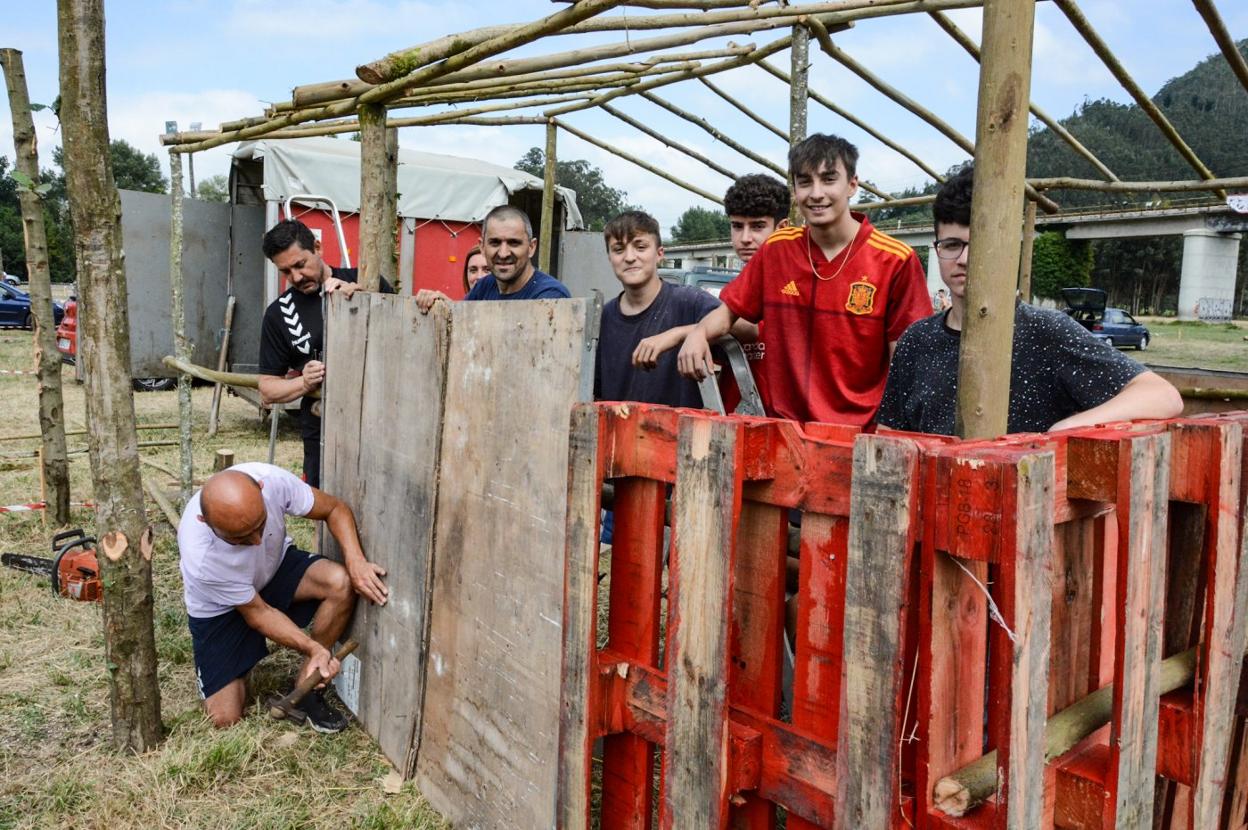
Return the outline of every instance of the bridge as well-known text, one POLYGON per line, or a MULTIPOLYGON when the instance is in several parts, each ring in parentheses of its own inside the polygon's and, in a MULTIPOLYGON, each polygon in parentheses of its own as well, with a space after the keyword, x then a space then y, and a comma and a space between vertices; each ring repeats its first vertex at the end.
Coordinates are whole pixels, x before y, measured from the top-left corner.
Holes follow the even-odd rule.
MULTIPOLYGON (((1235 213, 1224 203, 1206 203, 1114 210, 1100 209, 1037 217, 1037 230, 1062 231, 1069 239, 1108 239, 1163 236, 1183 236, 1183 246, 1178 315, 1179 319, 1197 319, 1197 304, 1203 300, 1233 305, 1241 236, 1248 231, 1248 216, 1235 213)), ((667 258, 683 267, 710 266, 728 267, 741 266, 727 240, 712 242, 668 245, 665 250, 667 258)), ((935 232, 932 224, 891 226, 881 221, 879 229, 917 249, 930 248, 935 232)), ((942 286, 937 259, 929 255, 927 274, 928 291, 932 295, 942 286)))

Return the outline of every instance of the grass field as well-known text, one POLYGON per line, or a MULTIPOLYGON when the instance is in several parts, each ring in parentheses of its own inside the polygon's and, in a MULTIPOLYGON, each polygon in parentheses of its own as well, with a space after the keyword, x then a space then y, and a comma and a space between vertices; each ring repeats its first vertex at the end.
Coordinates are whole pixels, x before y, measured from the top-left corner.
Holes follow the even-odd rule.
POLYGON ((1248 371, 1248 324, 1240 322, 1224 323, 1179 322, 1160 318, 1150 318, 1144 321, 1153 337, 1148 350, 1142 353, 1128 352, 1152 365, 1241 371, 1248 371))
MULTIPOLYGON (((374 744, 357 726, 333 737, 271 720, 254 708, 243 723, 227 731, 214 730, 203 717, 195 685, 174 533, 152 501, 147 512, 158 530, 154 566, 156 635, 166 741, 159 749, 139 757, 117 755, 111 750, 108 682, 104 662, 100 607, 53 597, 45 579, 0 567, 0 830, 23 828, 335 828, 439 828, 446 825, 409 784, 400 786, 374 744)), ((253 408, 238 398, 226 397, 217 437, 205 437, 211 387, 195 389, 195 470, 208 469, 216 449, 233 448, 237 461, 266 459, 268 433, 253 408)), ((39 500, 39 476, 32 453, 37 441, 0 441, 0 506, 39 500)), ((33 375, 0 374, 0 437, 37 433, 37 390, 33 375)), ((0 551, 47 556, 53 528, 44 526, 42 512, 0 513, 0 551)), ((289 681, 299 655, 281 651, 262 662, 253 676, 254 693, 261 698, 289 681)), ((0 371, 31 371, 33 359, 29 332, 0 331, 0 371)), ((139 423, 155 424, 176 422, 176 391, 135 395, 139 423)), ((83 393, 68 371, 65 386, 67 427, 78 430, 85 425, 83 393)), ((90 498, 90 474, 86 453, 70 455, 74 501, 90 498)), ((298 471, 302 448, 292 427, 279 442, 277 463, 298 471)), ((176 471, 177 446, 142 449, 144 457, 176 471)), ((176 481, 146 464, 143 474, 176 497, 176 481)), ((305 547, 313 544, 311 522, 291 521, 292 535, 305 547)), ((93 511, 78 507, 72 521, 92 534, 93 511)), ((176 439, 176 430, 141 432, 141 440, 176 439)), ((70 436, 69 448, 86 448, 85 436, 70 436)))

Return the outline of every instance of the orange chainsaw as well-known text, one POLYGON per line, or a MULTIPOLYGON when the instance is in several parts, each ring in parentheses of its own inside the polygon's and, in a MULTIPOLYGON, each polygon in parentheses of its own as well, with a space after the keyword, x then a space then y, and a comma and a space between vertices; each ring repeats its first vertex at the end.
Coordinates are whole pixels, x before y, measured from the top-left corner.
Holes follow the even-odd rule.
POLYGON ((97 602, 102 600, 102 584, 99 574, 99 567, 95 547, 95 538, 85 536, 83 530, 79 528, 60 533, 54 536, 51 545, 55 557, 51 559, 10 553, 0 554, 0 564, 50 578, 52 590, 54 594, 82 601, 97 602))

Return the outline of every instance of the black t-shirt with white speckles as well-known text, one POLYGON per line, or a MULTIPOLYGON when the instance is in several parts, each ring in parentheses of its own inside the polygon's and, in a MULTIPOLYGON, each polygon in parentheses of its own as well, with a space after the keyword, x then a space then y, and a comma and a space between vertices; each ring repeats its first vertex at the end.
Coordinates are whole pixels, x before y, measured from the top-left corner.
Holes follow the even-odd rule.
MULTIPOLYGON (((1063 313, 1020 304, 1016 307, 1008 423, 1009 433, 1044 432, 1060 420, 1099 405, 1114 397, 1135 377, 1145 370, 1143 366, 1097 338, 1063 313)), ((954 434, 960 333, 945 325, 946 311, 914 323, 901 336, 889 369, 887 384, 877 418, 881 425, 894 429, 933 434, 954 434)))

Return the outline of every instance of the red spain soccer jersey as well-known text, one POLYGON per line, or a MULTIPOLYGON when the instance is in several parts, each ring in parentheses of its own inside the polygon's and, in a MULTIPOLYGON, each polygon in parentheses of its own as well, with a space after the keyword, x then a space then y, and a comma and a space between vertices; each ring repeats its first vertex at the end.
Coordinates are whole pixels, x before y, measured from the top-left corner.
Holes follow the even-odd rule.
POLYGON ((806 227, 777 230, 750 260, 741 274, 722 290, 719 298, 737 315, 753 322, 767 321, 767 359, 761 363, 758 379, 770 415, 805 422, 816 421, 860 425, 870 422, 881 400, 889 364, 889 343, 896 341, 910 324, 932 313, 924 272, 916 253, 903 243, 873 228, 864 214, 851 214, 862 224, 852 243, 829 262, 810 238, 806 227))

